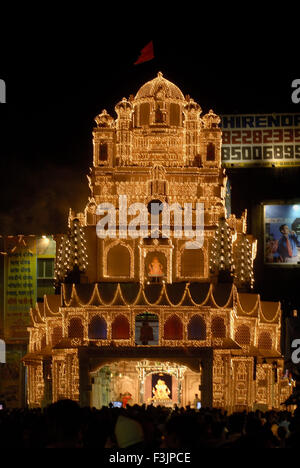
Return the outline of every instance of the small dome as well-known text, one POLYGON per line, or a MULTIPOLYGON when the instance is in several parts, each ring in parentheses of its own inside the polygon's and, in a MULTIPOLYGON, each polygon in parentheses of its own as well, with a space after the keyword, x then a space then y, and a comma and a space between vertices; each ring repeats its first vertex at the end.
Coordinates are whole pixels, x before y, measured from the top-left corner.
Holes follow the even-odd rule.
POLYGON ((130 113, 132 110, 132 105, 124 96, 123 98, 120 102, 119 101, 115 107, 115 111, 119 114, 120 113, 130 113))
POLYGON ((157 75, 157 77, 141 86, 135 97, 135 99, 154 97, 160 99, 169 98, 179 100, 185 100, 183 95, 180 89, 176 85, 169 81, 164 78, 162 73, 160 71, 157 75))
POLYGON ((105 109, 100 114, 95 117, 95 119, 94 119, 97 124, 98 127, 110 127, 110 128, 114 126, 114 121, 113 117, 109 115, 105 109))

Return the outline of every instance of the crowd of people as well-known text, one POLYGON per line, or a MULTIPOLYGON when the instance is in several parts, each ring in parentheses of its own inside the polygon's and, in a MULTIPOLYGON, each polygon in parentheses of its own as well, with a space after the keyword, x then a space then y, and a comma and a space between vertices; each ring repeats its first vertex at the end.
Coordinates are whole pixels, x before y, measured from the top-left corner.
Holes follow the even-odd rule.
POLYGON ((240 448, 244 447, 271 448, 295 448, 300 442, 300 407, 292 413, 288 411, 244 412, 230 414, 220 409, 202 408, 198 410, 189 407, 183 408, 168 408, 159 406, 129 405, 125 408, 104 407, 100 410, 88 407, 82 408, 73 400, 61 400, 43 409, 5 409, 0 412, 0 448, 84 448, 140 450, 153 450, 162 449, 190 451, 201 448, 240 448))

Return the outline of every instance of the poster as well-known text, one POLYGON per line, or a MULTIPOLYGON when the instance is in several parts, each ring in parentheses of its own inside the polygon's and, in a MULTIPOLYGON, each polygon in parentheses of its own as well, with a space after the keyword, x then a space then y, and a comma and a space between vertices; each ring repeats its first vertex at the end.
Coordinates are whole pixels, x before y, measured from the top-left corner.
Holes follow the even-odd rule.
POLYGON ((265 263, 270 264, 275 263, 279 265, 300 265, 300 204, 275 205, 264 205, 264 220, 265 242, 265 263))
POLYGON ((11 237, 6 237, 6 270, 5 313, 5 339, 26 339, 28 334, 27 329, 30 323, 30 308, 34 306, 36 302, 36 268, 37 264, 36 251, 36 241, 34 236, 25 236, 11 237))
POLYGON ((279 166, 283 167, 296 166, 300 165, 300 114, 292 114, 227 115, 223 115, 221 123, 222 135, 222 166, 227 167, 275 167, 279 166))

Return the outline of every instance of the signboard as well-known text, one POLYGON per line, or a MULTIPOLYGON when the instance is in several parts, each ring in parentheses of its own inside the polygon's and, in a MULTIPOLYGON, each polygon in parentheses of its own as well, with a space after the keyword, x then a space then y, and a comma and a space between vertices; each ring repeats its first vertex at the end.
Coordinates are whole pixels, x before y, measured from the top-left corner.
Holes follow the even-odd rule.
POLYGON ((25 236, 11 237, 6 237, 6 266, 5 323, 5 339, 26 339, 28 334, 26 329, 30 322, 30 307, 34 307, 36 300, 36 267, 37 263, 36 254, 36 241, 34 236, 25 236))
POLYGON ((56 243, 52 236, 44 236, 46 235, 39 237, 36 238, 36 245, 37 257, 40 258, 55 258, 56 254, 56 243))
POLYGON ((276 263, 278 265, 300 265, 300 204, 285 204, 275 205, 264 205, 264 212, 265 254, 265 263, 270 264, 276 263))
POLYGON ((225 167, 257 167, 261 166, 270 167, 282 166, 284 167, 300 165, 300 114, 260 114, 258 115, 250 114, 248 115, 223 115, 221 120, 222 136, 222 165, 225 167))

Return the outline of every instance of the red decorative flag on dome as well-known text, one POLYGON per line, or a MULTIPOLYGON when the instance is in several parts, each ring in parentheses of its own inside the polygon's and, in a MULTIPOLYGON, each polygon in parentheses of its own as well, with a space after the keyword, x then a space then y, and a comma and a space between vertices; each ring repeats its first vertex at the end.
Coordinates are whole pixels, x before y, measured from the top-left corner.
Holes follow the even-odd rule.
POLYGON ((153 41, 151 41, 141 50, 139 58, 137 60, 134 64, 135 65, 148 61, 152 60, 154 57, 153 41))

